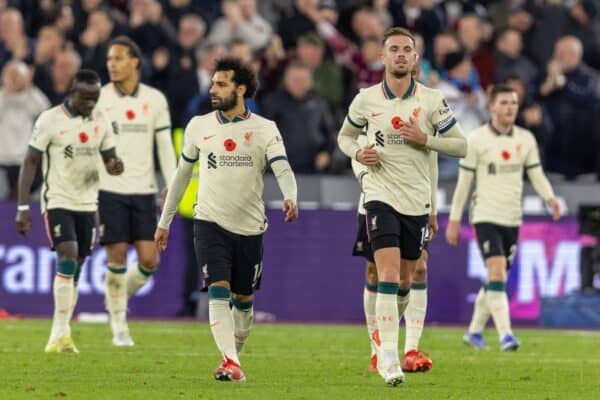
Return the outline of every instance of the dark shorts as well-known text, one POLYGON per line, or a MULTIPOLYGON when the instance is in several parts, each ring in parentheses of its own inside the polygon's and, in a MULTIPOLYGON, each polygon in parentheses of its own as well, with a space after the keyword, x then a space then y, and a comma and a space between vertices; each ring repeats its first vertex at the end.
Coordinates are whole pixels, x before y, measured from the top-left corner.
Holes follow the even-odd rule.
POLYGON ((91 254, 91 251, 95 243, 96 235, 96 212, 86 212, 72 211, 64 209, 49 209, 44 215, 46 231, 49 240, 53 250, 61 243, 71 241, 77 242, 78 250, 78 257, 83 258, 91 254))
POLYGON ((367 261, 374 262, 374 258, 372 249, 368 239, 366 224, 366 218, 364 214, 358 214, 358 222, 356 239, 354 243, 352 254, 354 256, 359 256, 365 258, 367 261))
POLYGON ((399 213, 390 206, 382 202, 376 201, 371 201, 365 204, 365 208, 367 212, 367 230, 372 250, 375 252, 379 249, 390 247, 400 247, 401 259, 412 260, 416 260, 420 257, 427 235, 427 231, 428 215, 412 216, 404 215, 399 213))
POLYGON ((157 221, 155 199, 154 194, 140 195, 126 195, 113 193, 104 191, 99 191, 100 240, 100 244, 104 245, 122 242, 133 243, 139 241, 153 241, 157 221))
POLYGON ((484 260, 490 257, 497 256, 503 256, 507 258, 507 265, 509 269, 515 257, 519 231, 519 227, 511 227, 499 225, 491 223, 478 223, 474 225, 477 240, 482 256, 484 260))
POLYGON ((262 241, 263 235, 249 236, 244 236, 233 233, 224 229, 215 223, 201 220, 194 220, 194 240, 197 259, 203 273, 205 287, 217 281, 230 281, 231 292, 243 295, 251 295, 253 291, 259 289, 263 266, 262 261, 263 250, 262 241))

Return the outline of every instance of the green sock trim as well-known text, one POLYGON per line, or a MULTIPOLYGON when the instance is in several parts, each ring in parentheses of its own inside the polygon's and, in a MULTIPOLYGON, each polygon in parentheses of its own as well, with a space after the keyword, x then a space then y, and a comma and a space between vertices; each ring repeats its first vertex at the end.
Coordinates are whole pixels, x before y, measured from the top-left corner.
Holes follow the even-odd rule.
POLYGON ((231 302, 234 307, 239 310, 245 311, 251 309, 253 305, 253 301, 245 302, 243 302, 233 299, 232 298, 231 302))
POLYGON ((77 264, 76 261, 72 260, 59 260, 58 262, 57 269, 57 273, 64 276, 72 276, 74 275, 77 268, 77 264))
POLYGON ((365 281, 365 287, 368 291, 373 292, 377 292, 378 290, 378 286, 376 285, 372 285, 365 281))
POLYGON ((487 293, 487 284, 484 284, 482 287, 485 293, 486 291, 487 293))
POLYGON ((398 288, 397 293, 398 296, 401 297, 405 297, 409 294, 411 289, 410 288, 406 289, 404 289, 398 288))
POLYGON ((377 291, 378 293, 387 294, 397 294, 399 289, 399 287, 398 283, 392 282, 379 282, 377 287, 377 291))
POLYGON ((423 282, 419 283, 412 283, 411 289, 414 290, 424 290, 427 288, 427 284, 426 282, 423 282))
POLYGON ((74 282, 76 286, 80 277, 82 268, 82 264, 80 265, 78 265, 75 271, 74 276, 74 282))
POLYGON ((155 271, 156 270, 151 269, 140 264, 138 264, 138 269, 142 275, 148 277, 152 276, 155 271))
POLYGON ((502 292, 506 290, 506 283, 501 281, 489 281, 486 286, 488 291, 497 291, 502 292))
POLYGON ((210 286, 208 289, 208 293, 209 299, 229 300, 230 298, 230 290, 224 287, 218 286, 210 286))
POLYGON ((116 274, 125 274, 127 269, 123 266, 109 266, 107 267, 110 272, 116 274))

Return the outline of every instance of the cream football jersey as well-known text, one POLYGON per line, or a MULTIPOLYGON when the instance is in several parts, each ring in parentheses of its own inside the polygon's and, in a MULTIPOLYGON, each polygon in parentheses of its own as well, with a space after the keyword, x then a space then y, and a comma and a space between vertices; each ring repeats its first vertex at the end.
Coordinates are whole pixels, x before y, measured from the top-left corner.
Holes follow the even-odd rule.
POLYGON ((490 124, 486 124, 473 131, 468 139, 468 151, 466 157, 460 161, 460 168, 475 173, 475 190, 472 197, 470 211, 470 223, 488 222, 508 226, 517 226, 521 224, 522 218, 522 209, 523 173, 525 169, 540 167, 539 153, 537 143, 532 133, 518 126, 514 126, 510 134, 506 135, 499 134, 490 124))
POLYGON ((350 106, 347 118, 352 125, 361 128, 366 127, 368 143, 374 143, 381 160, 379 166, 369 166, 369 177, 363 181, 363 189, 365 193, 365 203, 372 201, 380 201, 389 205, 401 214, 408 215, 422 215, 429 214, 431 210, 431 191, 429 157, 430 149, 408 144, 403 140, 398 131, 411 116, 416 119, 421 130, 429 135, 443 134, 457 123, 450 108, 439 91, 425 86, 413 80, 405 94, 400 99, 394 95, 385 81, 360 91, 350 106))
POLYGON ((67 102, 41 113, 33 127, 33 134, 29 144, 30 148, 43 153, 42 166, 44 181, 41 191, 41 204, 42 212, 49 209, 63 208, 74 211, 95 211, 97 207, 97 202, 99 183, 99 168, 104 169, 104 165, 97 162, 99 152, 104 152, 115 148, 114 138, 108 123, 100 112, 93 112, 90 117, 83 117, 70 108, 67 102))
MULTIPOLYGON (((100 98, 97 107, 110 121, 115 135, 116 149, 125 166, 124 172, 117 176, 112 176, 105 172, 101 172, 100 190, 123 194, 149 194, 156 193, 158 189, 155 171, 154 158, 154 144, 156 135, 171 135, 171 129, 170 115, 167 102, 162 92, 140 83, 131 95, 124 95, 114 83, 109 83, 102 87, 100 98)), ((162 171, 168 184, 174 173, 175 162, 167 171, 162 171)))
POLYGON ((263 174, 269 165, 287 158, 282 138, 274 122, 252 113, 246 110, 244 114, 229 120, 219 111, 193 118, 186 127, 182 157, 191 163, 199 159, 199 170, 200 184, 198 190, 197 203, 194 210, 194 218, 213 222, 231 232, 242 235, 253 235, 262 234, 268 227, 262 198, 263 190, 263 174))

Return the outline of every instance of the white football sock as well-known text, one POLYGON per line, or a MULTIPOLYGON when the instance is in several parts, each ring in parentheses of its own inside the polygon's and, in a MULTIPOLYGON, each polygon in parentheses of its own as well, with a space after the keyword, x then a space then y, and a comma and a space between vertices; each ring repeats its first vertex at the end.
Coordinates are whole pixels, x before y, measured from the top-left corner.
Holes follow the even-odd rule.
POLYGON ((500 340, 506 335, 511 333, 511 328, 509 312, 509 304, 504 282, 489 282, 487 286, 486 297, 487 303, 493 318, 500 340))
POLYGON ((474 305, 473 313, 471 322, 468 328, 468 333, 482 333, 485 329, 488 320, 491 314, 487 304, 486 293, 485 288, 482 286, 479 291, 475 300, 474 305))
POLYGON ((376 310, 377 327, 379 332, 380 346, 380 350, 378 360, 378 369, 383 370, 395 364, 399 364, 398 349, 399 321, 397 294, 398 292, 398 284, 391 282, 379 282, 375 308, 376 310))
POLYGON ((426 284, 413 285, 410 292, 410 300, 404 314, 406 329, 406 335, 404 351, 405 355, 409 350, 418 350, 420 340, 424 327, 424 323, 426 315, 427 303, 427 293, 426 284))
POLYGON ((232 301, 232 313, 234 324, 234 333, 236 350, 239 355, 250 333, 253 321, 254 314, 253 311, 253 306, 252 302, 242 302, 232 301))
POLYGON ((377 322, 375 309, 377 296, 376 287, 374 288, 375 292, 369 289, 373 289, 370 285, 366 284, 363 293, 363 304, 370 345, 371 345, 371 356, 376 355, 376 348, 375 344, 373 340, 373 333, 377 328, 377 322))
POLYGON ((223 356, 235 362, 239 365, 239 360, 236 348, 234 336, 234 324, 232 312, 230 308, 230 293, 228 289, 221 287, 211 286, 209 289, 209 321, 212 334, 218 349, 223 356))
POLYGON ((125 267, 110 266, 107 270, 105 278, 105 303, 110 315, 110 324, 113 335, 128 331, 126 319, 127 303, 127 297, 125 267))
POLYGON ((127 297, 133 296, 139 289, 145 285, 153 274, 154 270, 143 266, 139 264, 128 267, 126 274, 126 283, 127 297))
POLYGON ((69 323, 74 291, 73 276, 56 274, 54 279, 53 286, 54 308, 53 320, 50 337, 48 343, 52 343, 62 336, 70 336, 70 327, 69 323))

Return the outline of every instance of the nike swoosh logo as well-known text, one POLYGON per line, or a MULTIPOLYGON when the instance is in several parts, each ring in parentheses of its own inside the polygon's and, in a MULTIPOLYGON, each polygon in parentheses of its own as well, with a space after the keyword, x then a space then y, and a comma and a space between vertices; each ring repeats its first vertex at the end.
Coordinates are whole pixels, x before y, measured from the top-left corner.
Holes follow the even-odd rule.
POLYGON ((371 117, 375 117, 379 116, 383 114, 382 112, 378 113, 372 112, 371 115, 371 117))
POLYGON ((207 140, 215 136, 216 135, 211 135, 209 136, 204 136, 203 139, 206 140, 207 140))

